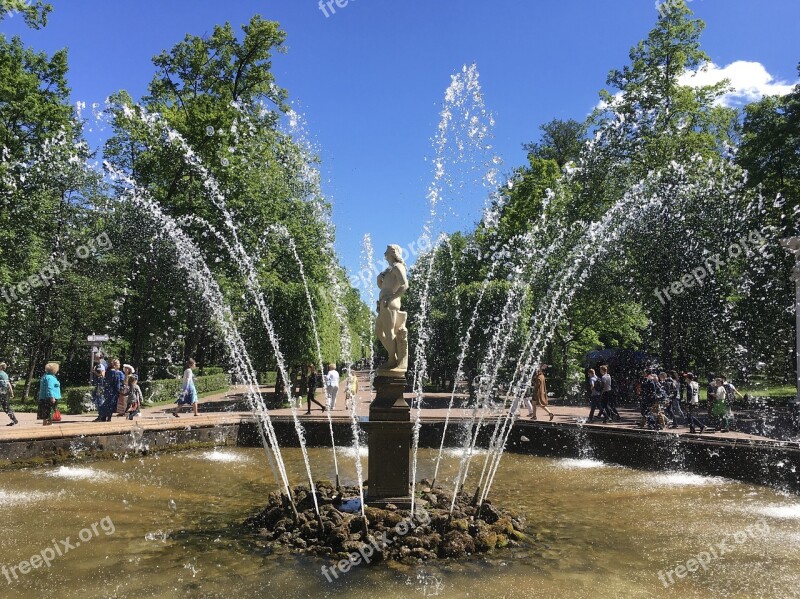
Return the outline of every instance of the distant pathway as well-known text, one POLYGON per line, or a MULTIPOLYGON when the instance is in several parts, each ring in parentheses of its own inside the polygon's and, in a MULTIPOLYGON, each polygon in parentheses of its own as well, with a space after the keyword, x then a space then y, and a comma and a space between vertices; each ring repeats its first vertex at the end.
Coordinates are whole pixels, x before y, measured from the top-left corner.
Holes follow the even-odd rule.
MULTIPOLYGON (((190 427, 209 427, 228 424, 235 424, 251 418, 250 411, 229 411, 209 412, 202 409, 217 402, 227 401, 246 392, 244 387, 235 387, 228 391, 208 396, 201 400, 200 414, 196 417, 189 413, 182 413, 178 419, 167 411, 169 406, 143 409, 141 415, 132 421, 122 417, 113 417, 111 422, 93 422, 97 413, 81 415, 64 415, 61 423, 55 423, 51 426, 43 426, 34 413, 18 413, 19 425, 10 427, 0 425, 0 442, 73 437, 126 433, 136 426, 148 430, 178 430, 190 427)), ((556 415, 551 423, 543 409, 539 411, 539 423, 543 426, 576 427, 588 416, 588 407, 551 405, 550 409, 556 415)), ((691 435, 685 427, 677 429, 667 429, 657 433, 690 437, 712 438, 732 442, 750 441, 755 442, 780 443, 765 437, 737 432, 721 433, 717 432, 691 435)), ((446 414, 450 393, 426 394, 425 403, 435 407, 423 407, 421 415, 422 421, 444 421, 446 414)), ((592 429, 637 430, 640 417, 636 409, 620 408, 621 422, 604 424, 599 421, 581 426, 592 429)), ((368 387, 367 373, 359 373, 360 389, 357 398, 357 415, 364 417, 368 416, 372 395, 368 387)), ((335 407, 330 415, 335 420, 349 420, 350 413, 345 410, 344 380, 335 407)), ((327 415, 314 405, 311 415, 305 415, 306 403, 304 398, 298 408, 298 414, 301 421, 327 420, 327 415)), ((469 418, 471 409, 453 408, 450 419, 458 420, 469 418)), ((291 409, 270 410, 270 416, 280 420, 291 418, 291 409)), ((273 387, 261 387, 261 393, 273 393, 273 387)), ((532 422, 524 414, 519 420, 523 422, 532 422)), ((318 391, 318 400, 322 399, 322 392, 318 391)), ((412 399, 413 394, 406 394, 407 399, 412 399)))

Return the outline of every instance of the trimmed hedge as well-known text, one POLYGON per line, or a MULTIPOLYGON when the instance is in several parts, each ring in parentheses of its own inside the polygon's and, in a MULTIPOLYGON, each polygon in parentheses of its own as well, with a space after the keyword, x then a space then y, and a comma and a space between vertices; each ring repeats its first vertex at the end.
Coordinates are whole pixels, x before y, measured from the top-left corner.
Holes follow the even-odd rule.
MULTIPOLYGON (((174 402, 181 389, 181 379, 169 379, 140 382, 145 403, 155 403, 174 402)), ((227 373, 195 377, 194 382, 198 395, 226 389, 230 386, 230 377, 227 373)))
POLYGON ((91 394, 94 388, 90 386, 85 386, 83 387, 72 387, 65 390, 62 394, 62 402, 66 404, 67 408, 67 413, 73 415, 77 415, 84 412, 84 404, 88 402, 91 403, 91 394))
POLYGON ((226 370, 222 367, 218 366, 206 366, 200 370, 200 375, 204 377, 209 376, 222 374, 226 374, 226 370))
MULTIPOLYGON (((168 402, 174 401, 181 388, 181 379, 169 379, 163 380, 144 381, 140 383, 145 404, 168 402)), ((90 398, 93 387, 89 386, 74 387, 64 390, 62 403, 66 405, 69 414, 80 414, 84 412, 84 404, 91 402, 90 398)), ((195 386, 199 395, 226 389, 230 386, 230 376, 226 374, 215 374, 215 375, 195 377, 195 386)), ((33 411, 36 411, 35 403, 32 403, 33 411)))

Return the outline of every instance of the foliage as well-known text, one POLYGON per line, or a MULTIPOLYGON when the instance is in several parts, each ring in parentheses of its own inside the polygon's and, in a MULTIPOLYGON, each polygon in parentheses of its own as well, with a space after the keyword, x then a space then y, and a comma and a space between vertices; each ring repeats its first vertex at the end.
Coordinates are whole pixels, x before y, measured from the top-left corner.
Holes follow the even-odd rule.
MULTIPOLYGON (((154 75, 146 96, 138 103, 123 89, 110 97, 112 135, 103 149, 110 185, 86 163, 96 155, 83 140, 82 124, 69 99, 66 50, 47 55, 25 46, 21 39, 0 37, 0 226, 0 286, 16 285, 62 259, 70 259, 102 235, 109 242, 11 302, 0 302, 0 354, 29 393, 46 360, 59 360, 65 386, 85 382, 88 355, 84 339, 88 333, 109 334, 104 352, 134 365, 144 378, 177 377, 187 357, 196 357, 202 373, 205 364, 232 364, 213 324, 212 309, 187 283, 187 274, 175 259, 175 249, 149 214, 121 200, 124 187, 143 189, 189 234, 211 269, 240 328, 257 370, 274 368, 277 357, 245 284, 246 266, 221 243, 220 236, 233 239, 232 223, 256 274, 255 291, 266 299, 284 355, 290 363, 348 360, 330 288, 332 275, 342 283, 346 332, 356 357, 362 356, 368 314, 331 252, 320 251, 333 244, 330 210, 320 190, 315 158, 303 144, 301 133, 284 128, 282 122, 296 120, 287 103, 288 93, 278 86, 271 66, 275 54, 285 51, 285 34, 276 23, 255 15, 239 34, 228 24, 217 26, 209 36, 187 35, 184 40, 154 58, 154 75), (321 350, 319 357, 311 319, 315 315, 321 350)), ((0 18, 21 14, 32 27, 44 27, 50 7, 41 3, 1 0, 0 18)))
MULTIPOLYGON (((685 2, 678 0, 661 13, 649 35, 631 49, 628 64, 610 72, 599 106, 585 122, 555 119, 542 126, 540 140, 526 144, 528 164, 514 170, 493 196, 491 209, 498 217, 450 240, 450 251, 442 247, 417 262, 411 273, 410 311, 421 311, 420 289, 431 264, 425 344, 429 379, 437 386, 455 377, 467 321, 477 306, 478 289, 486 288, 487 311, 478 305, 476 332, 461 375, 467 379, 489 367, 489 342, 503 335, 497 322, 514 281, 524 282, 524 315, 518 313, 503 376, 508 380, 528 338, 539 361, 552 363, 551 377, 572 380, 587 350, 603 348, 634 349, 660 357, 663 366, 683 370, 727 372, 744 379, 768 362, 771 375, 779 379, 791 372, 792 295, 788 278, 789 262, 776 240, 797 225, 797 144, 800 119, 800 93, 747 106, 741 132, 737 112, 720 104, 729 84, 695 86, 690 73, 707 68, 708 59, 699 42, 705 24, 693 17, 685 2), (704 278, 698 284, 692 275, 702 266, 704 278), (689 285, 670 293, 674 283, 688 281, 689 285), (741 166, 757 172, 748 177, 741 166)), ((413 345, 425 331, 411 330, 413 345)))

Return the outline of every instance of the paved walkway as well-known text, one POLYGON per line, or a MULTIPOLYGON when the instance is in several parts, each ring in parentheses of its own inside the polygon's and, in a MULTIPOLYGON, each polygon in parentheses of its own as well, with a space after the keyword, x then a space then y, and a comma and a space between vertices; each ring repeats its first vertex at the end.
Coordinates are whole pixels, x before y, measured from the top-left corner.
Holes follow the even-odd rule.
MULTIPOLYGON (((0 425, 0 442, 124 433, 135 427, 156 430, 174 430, 189 427, 208 427, 227 424, 234 424, 250 418, 250 411, 229 411, 218 405, 219 411, 207 411, 220 402, 230 403, 245 392, 244 387, 235 387, 228 391, 205 397, 201 400, 199 416, 195 417, 191 412, 183 412, 178 419, 168 412, 170 406, 143 409, 141 415, 130 421, 122 417, 113 417, 111 422, 93 422, 97 413, 81 415, 64 415, 62 422, 47 426, 36 420, 36 413, 18 413, 19 424, 12 427, 0 425)), ((623 407, 619 410, 622 417, 621 422, 604 424, 600 421, 590 424, 582 423, 588 415, 588 407, 559 406, 557 401, 549 407, 555 416, 551 423, 543 409, 538 410, 538 421, 544 425, 567 426, 577 426, 581 423, 588 428, 611 429, 617 431, 632 430, 643 431, 638 426, 640 418, 638 410, 623 407)), ((720 433, 714 432, 691 435, 686 427, 667 429, 657 433, 694 437, 711 438, 733 442, 757 442, 780 443, 769 438, 737 432, 720 433)), ((450 394, 426 394, 421 416, 423 421, 443 421, 446 417, 450 394)), ((368 416, 371 398, 366 373, 359 373, 361 391, 357 395, 357 414, 361 417, 368 416)), ((334 411, 330 411, 330 416, 336 421, 349 419, 350 413, 345 408, 345 392, 341 386, 334 411)), ((298 415, 301 421, 327 419, 328 415, 312 404, 313 409, 311 415, 305 415, 306 403, 304 398, 298 409, 298 415)), ((472 410, 457 407, 452 409, 450 417, 457 420, 470 417, 472 410)), ((270 416, 277 419, 292 418, 291 409, 270 410, 270 416)), ((261 387, 261 393, 272 393, 273 387, 261 387)), ((524 416, 519 419, 523 422, 531 422, 530 418, 524 416)), ((317 399, 322 402, 322 392, 318 391, 317 399)), ((408 399, 414 396, 407 394, 408 399)), ((456 397, 463 400, 463 396, 456 397)))

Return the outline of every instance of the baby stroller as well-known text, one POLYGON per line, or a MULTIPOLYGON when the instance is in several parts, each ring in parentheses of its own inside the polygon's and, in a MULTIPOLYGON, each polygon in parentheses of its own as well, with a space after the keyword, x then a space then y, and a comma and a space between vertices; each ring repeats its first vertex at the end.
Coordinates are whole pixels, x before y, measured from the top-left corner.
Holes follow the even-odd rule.
POLYGON ((650 430, 662 430, 667 427, 669 423, 664 413, 663 408, 660 402, 651 403, 650 409, 643 416, 641 427, 650 430))

